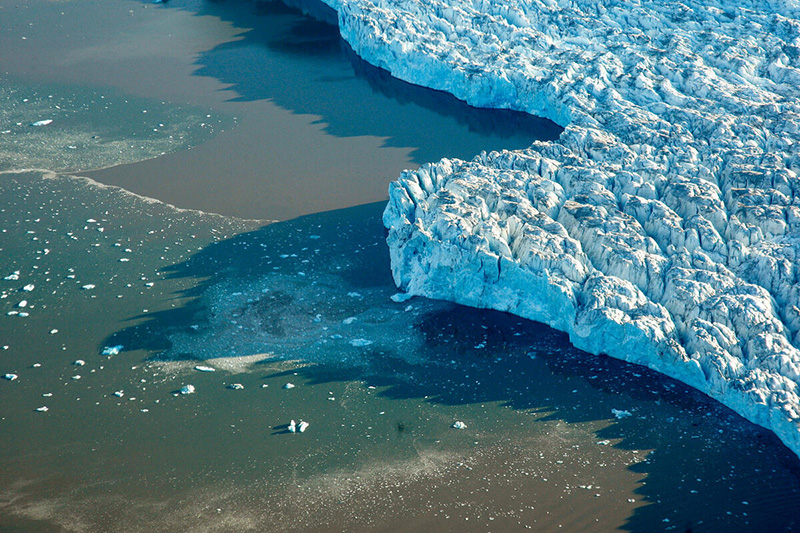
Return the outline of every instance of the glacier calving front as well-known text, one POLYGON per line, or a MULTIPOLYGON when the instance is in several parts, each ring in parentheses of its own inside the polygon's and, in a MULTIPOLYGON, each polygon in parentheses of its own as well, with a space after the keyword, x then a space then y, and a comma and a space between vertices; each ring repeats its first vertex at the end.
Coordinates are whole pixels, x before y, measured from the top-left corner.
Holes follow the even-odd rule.
POLYGON ((449 92, 475 106, 517 109, 549 118, 567 128, 556 143, 535 143, 527 150, 482 154, 471 161, 443 160, 403 174, 390 188, 390 199, 384 215, 396 284, 407 293, 511 312, 564 330, 576 347, 642 364, 692 385, 774 432, 796 453, 800 454, 800 183, 800 6, 796 0, 700 1, 479 0, 326 0, 338 11, 341 34, 361 57, 407 81, 449 92))

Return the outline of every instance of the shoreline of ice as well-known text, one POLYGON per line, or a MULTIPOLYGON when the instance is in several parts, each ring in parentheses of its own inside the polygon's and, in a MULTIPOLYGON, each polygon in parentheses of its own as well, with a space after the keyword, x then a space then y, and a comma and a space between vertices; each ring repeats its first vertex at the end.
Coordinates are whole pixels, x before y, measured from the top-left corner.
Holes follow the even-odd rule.
POLYGON ((514 313, 566 331, 576 347, 643 364, 700 389, 752 421, 772 430, 800 456, 800 179, 800 2, 782 1, 647 3, 535 0, 492 3, 485 0, 325 0, 338 14, 341 35, 362 58, 406 81, 451 93, 477 107, 511 108, 549 118, 566 128, 558 142, 534 144, 526 150, 478 155, 473 161, 444 160, 404 173, 391 187, 385 217, 395 282, 404 292, 514 313))

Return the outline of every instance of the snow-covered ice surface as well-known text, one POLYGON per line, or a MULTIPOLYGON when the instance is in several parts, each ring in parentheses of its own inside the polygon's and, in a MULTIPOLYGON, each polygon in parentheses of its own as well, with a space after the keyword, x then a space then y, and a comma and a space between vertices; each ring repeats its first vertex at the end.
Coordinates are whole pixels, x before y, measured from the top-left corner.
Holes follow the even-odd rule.
POLYGON ((444 160, 404 174, 391 187, 385 216, 395 281, 407 293, 511 312, 564 330, 577 347, 649 366, 700 389, 755 422, 775 431, 791 449, 800 454, 800 283, 800 182, 797 175, 800 159, 800 5, 795 0, 727 2, 640 2, 433 0, 327 0, 338 11, 341 33, 360 56, 404 80, 449 92, 475 106, 512 108, 547 117, 567 128, 559 140, 512 152, 481 154, 471 161, 444 160))

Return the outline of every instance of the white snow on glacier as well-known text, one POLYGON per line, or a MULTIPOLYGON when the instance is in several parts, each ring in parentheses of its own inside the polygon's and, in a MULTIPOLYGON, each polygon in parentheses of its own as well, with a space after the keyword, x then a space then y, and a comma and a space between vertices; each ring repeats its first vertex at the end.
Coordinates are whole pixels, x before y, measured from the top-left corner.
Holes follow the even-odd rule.
POLYGON ((800 454, 800 65, 800 2, 794 0, 695 1, 477 0, 325 0, 338 11, 341 33, 361 57, 407 81, 449 92, 475 106, 510 108, 548 117, 566 128, 558 142, 533 144, 528 150, 481 154, 471 161, 443 160, 406 173, 390 186, 390 199, 384 215, 395 281, 407 293, 511 312, 567 331, 576 347, 646 365, 700 389, 755 422, 771 429, 796 453, 800 454))

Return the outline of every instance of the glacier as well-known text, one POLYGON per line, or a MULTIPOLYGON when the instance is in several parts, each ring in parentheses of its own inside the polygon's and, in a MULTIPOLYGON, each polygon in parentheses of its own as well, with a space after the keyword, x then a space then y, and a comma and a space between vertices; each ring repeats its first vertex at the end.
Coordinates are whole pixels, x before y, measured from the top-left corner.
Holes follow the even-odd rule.
POLYGON ((394 280, 404 293, 508 312, 566 331, 575 347, 648 366, 703 391, 750 420, 774 431, 789 448, 800 456, 800 149, 800 1, 792 0, 697 1, 477 0, 324 0, 337 13, 341 35, 361 58, 408 82, 448 92, 474 106, 515 109, 548 118, 566 128, 557 142, 535 142, 526 150, 480 153, 471 161, 445 159, 402 174, 390 187, 385 216, 394 280))

